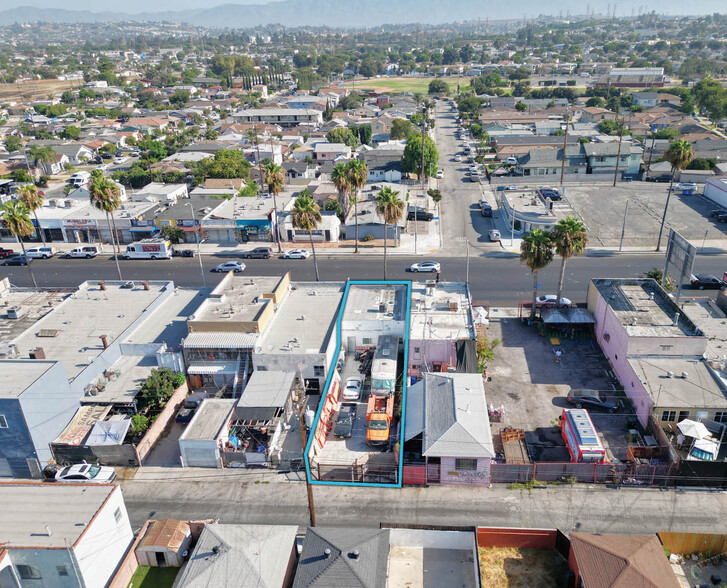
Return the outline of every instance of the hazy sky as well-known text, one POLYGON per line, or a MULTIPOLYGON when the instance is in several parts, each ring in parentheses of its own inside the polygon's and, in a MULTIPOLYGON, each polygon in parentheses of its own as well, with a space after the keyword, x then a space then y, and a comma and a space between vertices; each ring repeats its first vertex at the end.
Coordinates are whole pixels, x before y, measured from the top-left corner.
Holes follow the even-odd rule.
POLYGON ((94 12, 104 12, 108 11, 129 13, 152 12, 212 7, 223 4, 266 4, 274 0, 125 0, 121 2, 116 2, 92 0, 64 0, 60 2, 56 0, 0 0, 0 9, 6 9, 24 6, 34 6, 42 8, 50 8, 76 10, 88 10, 94 12))

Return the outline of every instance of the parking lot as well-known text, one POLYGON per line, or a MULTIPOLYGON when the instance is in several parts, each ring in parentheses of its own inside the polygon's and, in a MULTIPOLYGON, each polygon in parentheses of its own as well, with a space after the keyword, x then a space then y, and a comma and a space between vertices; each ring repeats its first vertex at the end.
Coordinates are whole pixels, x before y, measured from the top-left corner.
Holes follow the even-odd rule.
MULTIPOLYGON (((669 186, 668 183, 632 182, 619 184, 615 187, 608 185, 589 185, 567 186, 565 191, 568 202, 583 218, 589 229, 589 236, 592 246, 617 247, 624 227, 624 247, 655 246, 669 186)), ((666 237, 669 228, 673 228, 700 247, 703 240, 724 239, 727 233, 727 223, 719 223, 708 214, 717 207, 701 195, 704 186, 700 186, 696 195, 682 195, 679 190, 674 190, 671 197, 664 232, 666 237)), ((666 244, 663 237, 662 245, 666 244)))
MULTIPOLYGON (((570 389, 601 390, 617 401, 626 398, 617 389, 617 381, 613 378, 606 359, 593 339, 560 339, 556 342, 539 335, 535 327, 523 324, 519 319, 501 314, 495 309, 486 334, 490 340, 499 339, 501 344, 495 349, 495 358, 488 367, 488 381, 486 385, 487 402, 495 407, 504 406, 504 417, 500 423, 492 422, 493 439, 505 426, 523 430, 531 458, 535 461, 571 461, 557 424, 564 408, 574 408, 565 400, 570 389), (556 350, 561 352, 560 360, 556 361, 556 350)), ((611 456, 618 459, 625 459, 629 436, 629 411, 622 406, 615 414, 588 408, 593 422, 611 456)))

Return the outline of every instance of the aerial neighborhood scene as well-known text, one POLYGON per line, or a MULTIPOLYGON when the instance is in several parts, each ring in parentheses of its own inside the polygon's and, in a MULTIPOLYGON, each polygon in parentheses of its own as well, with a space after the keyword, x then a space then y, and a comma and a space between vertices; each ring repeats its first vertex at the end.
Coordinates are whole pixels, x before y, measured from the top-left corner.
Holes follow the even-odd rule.
POLYGON ((7 0, 0 9, 0 503, 0 588, 692 588, 727 585, 727 14, 722 2, 619 4, 473 2, 263 0, 254 4, 159 0, 102 7, 91 0, 7 0))

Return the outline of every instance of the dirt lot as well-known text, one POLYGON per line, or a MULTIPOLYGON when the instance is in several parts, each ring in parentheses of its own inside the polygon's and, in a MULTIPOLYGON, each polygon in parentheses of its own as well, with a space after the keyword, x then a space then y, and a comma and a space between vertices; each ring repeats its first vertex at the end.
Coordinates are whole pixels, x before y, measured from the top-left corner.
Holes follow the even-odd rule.
POLYGON ((482 585, 491 588, 530 588, 536 586, 540 588, 557 588, 565 585, 566 575, 568 570, 566 562, 554 550, 519 548, 479 548, 479 555, 482 585))
MULTIPOLYGON (((605 391, 619 398, 623 398, 621 393, 615 392, 617 381, 613 378, 606 360, 597 344, 589 338, 576 340, 560 339, 556 345, 549 339, 540 336, 534 326, 526 326, 508 312, 493 310, 487 335, 490 339, 499 338, 501 343, 495 350, 495 358, 488 367, 487 402, 497 407, 503 405, 505 409, 503 423, 492 423, 493 439, 505 426, 523 430, 531 458, 536 461, 570 461, 557 421, 564 408, 572 407, 565 400, 570 389, 592 389, 605 391), (556 362, 555 353, 559 349, 562 353, 560 362, 556 362)), ((594 410, 588 411, 604 442, 615 458, 625 459, 628 439, 628 411, 619 411, 614 415, 594 410)))
POLYGON ((0 84, 0 102, 16 101, 22 98, 23 100, 47 98, 48 95, 79 87, 84 83, 78 80, 60 81, 56 79, 50 80, 32 80, 20 82, 16 84, 0 84))
MULTIPOLYGON (((588 227, 591 244, 595 246, 619 246, 627 200, 629 202, 624 235, 624 246, 655 246, 666 200, 669 183, 632 182, 619 184, 615 187, 609 185, 571 186, 566 187, 566 197, 571 206, 583 217, 588 227)), ((727 234, 727 223, 719 223, 709 217, 709 212, 717 207, 701 195, 683 196, 676 190, 672 193, 665 228, 665 236, 672 227, 700 247, 706 235, 707 240, 724 239, 727 234)), ((703 192, 703 185, 698 191, 703 192)))

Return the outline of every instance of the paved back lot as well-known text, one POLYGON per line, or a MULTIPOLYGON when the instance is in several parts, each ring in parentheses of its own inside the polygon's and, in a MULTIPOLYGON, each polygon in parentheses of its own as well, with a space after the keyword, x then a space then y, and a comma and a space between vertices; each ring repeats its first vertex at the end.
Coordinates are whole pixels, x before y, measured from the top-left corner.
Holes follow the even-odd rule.
MULTIPOLYGON (((570 461, 558 426, 558 418, 562 413, 562 409, 572 407, 565 399, 571 389, 592 389, 613 392, 616 382, 600 349, 591 339, 559 340, 559 345, 553 345, 550 340, 540 336, 535 328, 523 325, 518 318, 499 317, 496 310, 488 328, 488 338, 501 340, 500 345, 495 350, 495 359, 488 367, 489 380, 486 386, 487 402, 497 407, 503 405, 505 409, 503 423, 492 423, 493 437, 504 427, 524 429, 531 456, 535 461, 570 461), (561 362, 556 362, 555 349, 561 349, 561 362)), ((621 411, 613 415, 595 410, 589 410, 592 420, 615 458, 625 459, 628 433, 627 421, 629 415, 621 411)))
MULTIPOLYGON (((628 206, 624 236, 624 247, 655 246, 666 200, 669 183, 634 182, 630 183, 620 183, 615 187, 609 185, 566 186, 566 196, 570 204, 583 218, 588 226, 591 244, 595 246, 619 246, 627 200, 628 206)), ((669 228, 673 228, 700 247, 706 235, 706 240, 723 239, 727 236, 727 223, 719 223, 709 217, 709 212, 717 207, 701 195, 683 196, 675 190, 672 194, 664 232, 666 237, 669 228)), ((665 237, 661 243, 665 246, 665 237)))

